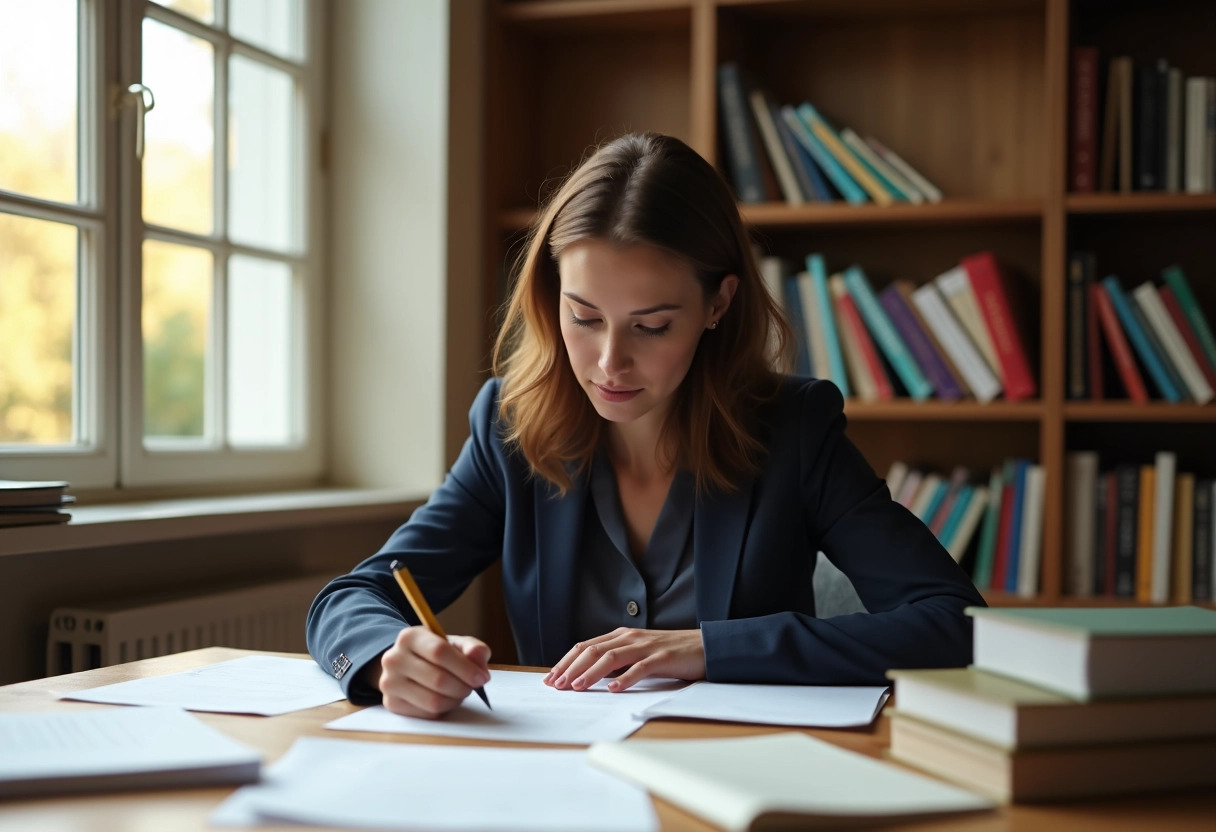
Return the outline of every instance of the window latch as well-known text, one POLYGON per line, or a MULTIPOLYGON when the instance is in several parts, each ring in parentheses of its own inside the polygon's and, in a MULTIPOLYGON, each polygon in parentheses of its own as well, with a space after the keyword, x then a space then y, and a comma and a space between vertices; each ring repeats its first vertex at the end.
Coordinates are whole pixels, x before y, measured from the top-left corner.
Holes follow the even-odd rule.
POLYGON ((148 87, 139 83, 132 83, 124 89, 119 85, 113 85, 111 89, 110 112, 111 119, 118 118, 126 107, 130 106, 135 108, 136 117, 135 128, 135 152, 136 158, 142 160, 144 149, 145 118, 146 114, 155 108, 155 100, 152 90, 148 87))

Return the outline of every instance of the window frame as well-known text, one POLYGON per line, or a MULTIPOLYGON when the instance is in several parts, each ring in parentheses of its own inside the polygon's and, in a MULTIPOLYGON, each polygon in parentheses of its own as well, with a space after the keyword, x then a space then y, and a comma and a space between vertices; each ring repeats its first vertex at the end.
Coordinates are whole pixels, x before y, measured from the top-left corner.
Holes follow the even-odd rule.
POLYGON ((78 254, 74 428, 79 440, 71 446, 0 446, 0 462, 6 478, 67 480, 76 489, 286 485, 316 483, 324 474, 323 374, 324 228, 325 176, 322 144, 326 129, 324 0, 305 0, 305 56, 293 62, 231 36, 224 26, 229 0, 216 0, 214 26, 146 0, 78 0, 79 206, 67 206, 12 194, 0 194, 0 210, 19 215, 70 222, 82 229, 78 254), (213 172, 215 227, 209 236, 144 225, 141 209, 142 163, 134 155, 136 125, 133 107, 115 108, 121 90, 142 78, 142 22, 146 15, 214 44, 215 86, 213 113, 216 139, 213 172), (219 444, 145 442, 143 435, 142 245, 145 238, 184 243, 212 251, 214 268, 207 396, 208 418, 219 444), (298 80, 297 181, 304 192, 298 206, 299 249, 287 255, 231 241, 227 229, 227 179, 228 55, 241 54, 291 74, 298 80), (246 255, 288 264, 293 274, 291 407, 299 443, 281 448, 230 448, 223 440, 227 363, 224 327, 227 260, 231 255, 246 255))

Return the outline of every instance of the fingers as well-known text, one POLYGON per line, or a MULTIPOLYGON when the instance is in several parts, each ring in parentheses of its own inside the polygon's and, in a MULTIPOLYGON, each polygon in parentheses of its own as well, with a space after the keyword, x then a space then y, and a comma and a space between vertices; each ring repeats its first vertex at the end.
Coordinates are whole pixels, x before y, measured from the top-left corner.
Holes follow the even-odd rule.
POLYGON ((485 642, 470 636, 449 636, 449 641, 467 658, 480 669, 486 670, 491 656, 491 649, 485 642))
POLYGON ((648 652, 643 631, 621 628, 616 631, 575 645, 551 671, 545 678, 545 683, 559 689, 585 690, 610 673, 643 658, 648 652))
POLYGON ((465 652, 466 648, 476 656, 488 658, 488 647, 475 639, 456 638, 458 643, 453 643, 420 627, 411 627, 401 631, 394 645, 382 655, 379 684, 385 706, 392 712, 432 719, 457 707, 472 690, 488 681, 489 674, 483 663, 475 663, 465 652))

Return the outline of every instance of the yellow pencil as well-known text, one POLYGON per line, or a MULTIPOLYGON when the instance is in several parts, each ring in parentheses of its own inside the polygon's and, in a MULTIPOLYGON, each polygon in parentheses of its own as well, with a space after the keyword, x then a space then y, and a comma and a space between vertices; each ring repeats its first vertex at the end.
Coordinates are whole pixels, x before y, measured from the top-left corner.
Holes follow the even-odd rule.
MULTIPOLYGON (((446 639, 446 634, 442 626, 432 611, 406 566, 395 559, 391 564, 390 568, 397 582, 410 605, 422 623, 429 631, 442 638, 446 639)), ((475 690, 487 707, 492 709, 483 687, 479 686, 475 690)))

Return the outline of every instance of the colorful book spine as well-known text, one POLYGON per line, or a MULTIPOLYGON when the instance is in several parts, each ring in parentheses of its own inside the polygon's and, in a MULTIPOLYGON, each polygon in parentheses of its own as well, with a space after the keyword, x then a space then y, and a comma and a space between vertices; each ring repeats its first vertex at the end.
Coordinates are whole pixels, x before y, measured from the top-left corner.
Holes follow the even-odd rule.
POLYGON ((1139 489, 1136 558, 1136 568, 1135 599, 1141 603, 1150 603, 1152 598, 1153 547, 1155 515, 1154 508, 1156 473, 1154 465, 1144 465, 1139 467, 1139 489))
POLYGON ((738 200, 747 203, 757 203, 766 201, 766 193, 760 166, 759 151, 751 127, 745 88, 738 64, 728 63, 718 67, 718 97, 731 178, 738 200))
POLYGON ((1006 398, 1012 401, 1035 397, 1037 390, 1025 347, 1019 334, 1012 304, 995 258, 990 251, 963 258, 961 265, 966 270, 997 355, 1006 398))
POLYGON ((1170 597, 1171 602, 1178 605, 1186 605, 1192 602, 1193 590, 1192 586, 1193 522, 1195 475, 1188 473, 1179 473, 1176 479, 1175 506, 1173 536, 1170 597))
POLYGON ((916 316, 897 287, 891 284, 879 294, 879 300, 897 331, 923 370, 939 399, 950 401, 961 399, 964 393, 955 382, 951 374, 918 322, 916 316))
POLYGON ((1134 312, 1131 304, 1124 293, 1116 278, 1112 275, 1103 279, 1102 284, 1124 331, 1164 398, 1171 402, 1181 402, 1181 394, 1172 382, 1163 365, 1134 312))
POLYGON ((1035 464, 1027 466, 1022 511, 1020 549, 1018 561, 1018 572, 1017 595, 1022 598, 1032 598, 1037 596, 1039 590, 1042 541, 1042 522, 1045 480, 1045 469, 1040 465, 1035 464))
POLYGON ((979 306, 966 269, 961 266, 957 266, 946 271, 934 279, 934 283, 952 311, 955 317, 979 352, 991 372, 1000 375, 1000 366, 995 347, 979 306))
POLYGON ((1066 591, 1072 597, 1088 597, 1092 595, 1094 583, 1094 541, 1096 533, 1097 513, 1096 504, 1098 473, 1098 453, 1091 451, 1068 452, 1065 458, 1066 476, 1065 480, 1067 505, 1066 520, 1069 545, 1067 556, 1066 591))
POLYGON ((945 500, 949 490, 949 482, 938 477, 934 483, 934 487, 928 499, 921 508, 917 515, 926 526, 930 526, 933 519, 939 511, 945 500))
POLYGON ((995 590, 1004 590, 1008 569, 1010 534, 1013 517, 1013 498, 1018 464, 1018 460, 1007 460, 1004 469, 1004 485, 995 548, 991 588, 995 590))
POLYGON ((943 198, 942 192, 920 173, 903 159, 875 138, 868 136, 864 139, 875 152, 909 181, 922 193, 927 201, 931 203, 940 203, 943 198))
POLYGON ((1101 325, 1098 306, 1102 288, 1091 278, 1087 283, 1086 339, 1087 365, 1087 386, 1092 401, 1102 401, 1105 396, 1105 374, 1101 349, 1101 325))
POLYGON ((780 115, 780 108, 773 103, 770 110, 770 115, 781 146, 787 158, 805 201, 831 201, 831 195, 825 191, 822 195, 812 178, 813 163, 805 153, 780 115))
POLYGON ((1067 281, 1067 305, 1066 350, 1067 355, 1066 392, 1068 400, 1084 400, 1089 398, 1089 389, 1087 351, 1088 314, 1089 297, 1088 288, 1093 276, 1092 267, 1092 254, 1075 252, 1069 258, 1067 281))
POLYGON ((863 204, 868 201, 866 193, 849 175, 802 120, 792 107, 786 106, 781 109, 782 117, 791 131, 838 192, 851 204, 863 204))
POLYGON ((1174 498, 1177 475, 1177 457, 1173 452, 1163 451, 1155 454, 1153 506, 1154 519, 1151 555, 1150 602, 1164 605, 1169 600, 1170 578, 1170 562, 1173 546, 1174 515, 1175 511, 1174 498))
POLYGON ((1094 47, 1074 47, 1072 54, 1072 113, 1071 138, 1071 171, 1070 182, 1072 191, 1079 193, 1093 192, 1096 188, 1098 68, 1098 50, 1094 47))
POLYGON ((1174 265, 1163 270, 1162 275, 1164 281, 1173 291, 1177 299, 1201 344, 1208 361, 1212 366, 1216 368, 1216 339, 1210 326, 1192 291, 1181 267, 1174 265))
POLYGON ((796 277, 800 298, 802 303, 804 323, 810 348, 810 354, 812 373, 815 378, 831 380, 831 372, 827 354, 827 348, 824 330, 819 324, 820 318, 818 307, 818 298, 808 272, 804 271, 798 273, 796 277))
POLYGON ((796 108, 798 114, 808 126, 812 133, 835 158, 857 184, 861 186, 875 203, 884 206, 892 204, 894 200, 893 196, 853 153, 849 151, 831 126, 810 103, 804 102, 796 108))
POLYGON ((829 285, 839 311, 839 317, 843 329, 851 333, 858 350, 863 367, 858 372, 867 376, 874 389, 874 397, 880 401, 891 401, 894 397, 894 390, 883 366, 877 348, 873 342, 863 322, 854 300, 849 294, 842 275, 837 274, 829 277, 829 285))
POLYGON ((972 489, 966 502, 966 507, 956 527, 951 535, 945 538, 943 542, 952 558, 957 562, 961 562, 973 537, 982 517, 986 514, 989 502, 988 497, 989 489, 985 486, 977 486, 972 489))
POLYGON ((805 200, 791 163, 782 146, 771 111, 772 104, 769 95, 762 89, 753 89, 748 96, 752 114, 785 201, 791 205, 802 205, 805 200))
POLYGON ((1019 459, 1013 481, 1008 550, 1004 589, 1008 593, 1017 595, 1020 576, 1021 545, 1023 532, 1023 514, 1025 510, 1026 478, 1031 463, 1019 459))
POLYGON ((925 201, 922 193, 918 190, 874 151, 861 137, 849 128, 843 128, 840 133, 841 139, 882 182, 890 190, 897 201, 905 201, 914 204, 921 204, 925 201))
POLYGON ((916 289, 912 294, 913 302, 941 345, 946 350, 978 401, 985 404, 1001 393, 1000 381, 993 374, 946 305, 934 283, 930 283, 916 289))
POLYGON ((834 313, 834 306, 828 285, 825 262, 823 256, 818 254, 811 254, 806 259, 806 266, 811 278, 811 283, 816 294, 820 320, 819 324, 823 328, 827 351, 828 363, 832 381, 836 383, 844 397, 849 397, 850 391, 834 313))
POLYGON ((969 469, 963 466, 957 466, 951 473, 945 498, 937 508, 936 512, 927 519, 927 523, 939 541, 943 541, 942 532, 958 498, 970 475, 969 469))
POLYGON ((1104 336, 1109 347, 1117 370, 1129 397, 1137 403, 1147 403, 1149 399, 1145 385, 1133 358, 1131 349, 1120 326, 1114 306, 1104 286, 1094 283, 1095 304, 1104 336))
POLYGON ((1207 360, 1202 347, 1171 287, 1165 286, 1160 289, 1158 294, 1169 315, 1182 337, 1193 360, 1208 383, 1212 388, 1216 390, 1216 370, 1207 360))
POLYGON ((964 484, 957 492, 952 502, 939 513, 945 515, 942 519, 939 530, 935 532, 940 542, 945 546, 955 535, 969 504, 975 489, 971 485, 964 484))
POLYGON ((1175 326, 1154 285, 1148 281, 1135 288, 1132 294, 1161 345, 1164 356, 1170 363, 1182 382, 1191 399, 1200 404, 1205 404, 1213 399, 1214 393, 1199 367, 1192 357, 1181 334, 1175 326))
POLYGON ((893 325, 875 296, 863 271, 857 266, 850 266, 844 274, 846 284, 858 307, 869 329, 911 397, 919 402, 927 399, 933 392, 933 387, 925 377, 916 361, 898 335, 893 325))

